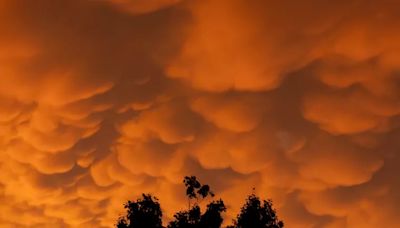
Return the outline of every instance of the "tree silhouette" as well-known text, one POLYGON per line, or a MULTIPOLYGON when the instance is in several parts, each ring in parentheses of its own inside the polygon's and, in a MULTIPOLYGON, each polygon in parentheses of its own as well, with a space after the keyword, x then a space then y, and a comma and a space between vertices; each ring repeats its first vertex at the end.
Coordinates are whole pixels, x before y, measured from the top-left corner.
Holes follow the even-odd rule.
MULTIPOLYGON (((186 194, 188 198, 189 205, 188 210, 181 211, 176 213, 173 220, 168 224, 167 228, 221 228, 223 221, 222 213, 226 211, 226 207, 224 203, 221 199, 217 200, 210 200, 204 213, 202 214, 200 205, 204 199, 214 198, 214 194, 211 190, 209 185, 202 185, 195 176, 186 176, 183 181, 186 187, 186 194)), ((127 211, 126 215, 118 220, 116 226, 118 228, 164 228, 162 225, 162 211, 158 199, 148 194, 144 194, 134 202, 128 201, 124 206, 127 211)), ((225 228, 283 228, 284 224, 278 218, 272 204, 272 200, 265 200, 261 201, 255 194, 248 195, 248 197, 239 214, 231 226, 225 228)))
POLYGON ((214 193, 210 189, 209 185, 201 185, 195 176, 186 176, 183 181, 186 187, 186 194, 188 198, 189 204, 189 209, 186 211, 180 211, 174 215, 175 220, 171 221, 168 226, 168 228, 217 228, 221 227, 223 220, 221 213, 226 211, 226 207, 221 199, 217 201, 213 201, 208 204, 206 212, 203 214, 201 214, 201 210, 199 204, 199 199, 202 200, 209 196, 214 198, 214 193), (192 207, 191 205, 191 199, 196 199, 196 201, 192 207))
POLYGON ((205 213, 201 216, 200 223, 200 227, 209 228, 220 228, 222 224, 223 220, 221 213, 226 211, 226 208, 223 201, 221 200, 217 200, 219 201, 214 201, 207 205, 207 209, 205 213))
POLYGON ((127 215, 119 219, 117 223, 117 228, 158 228, 162 228, 162 213, 160 205, 158 202, 158 199, 148 194, 143 194, 141 199, 140 197, 136 202, 128 201, 124 206, 127 210, 127 215))
POLYGON ((193 206, 193 207, 186 211, 182 211, 178 212, 174 215, 175 220, 174 220, 169 223, 168 228, 195 228, 199 227, 199 225, 201 217, 201 211, 199 206, 193 206))
POLYGON ((236 220, 234 220, 234 228, 281 228, 284 226, 283 222, 279 220, 273 207, 271 200, 265 200, 264 199, 262 203, 259 198, 255 194, 251 194, 247 199, 245 205, 241 209, 241 211, 236 220))

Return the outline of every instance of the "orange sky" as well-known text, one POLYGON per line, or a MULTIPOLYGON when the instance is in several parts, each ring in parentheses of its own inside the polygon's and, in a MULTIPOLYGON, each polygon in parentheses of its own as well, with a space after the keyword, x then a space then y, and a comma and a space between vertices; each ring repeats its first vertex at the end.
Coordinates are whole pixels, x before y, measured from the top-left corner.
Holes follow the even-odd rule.
POLYGON ((197 175, 202 182, 209 183, 228 205, 227 222, 237 211, 254 186, 258 194, 272 199, 280 217, 289 228, 394 228, 400 226, 400 153, 400 2, 396 0, 301 0, 297 1, 251 0, 0 0, 0 227, 112 227, 123 208, 121 204, 145 191, 159 196, 167 219, 187 205, 181 180, 186 175, 197 175))

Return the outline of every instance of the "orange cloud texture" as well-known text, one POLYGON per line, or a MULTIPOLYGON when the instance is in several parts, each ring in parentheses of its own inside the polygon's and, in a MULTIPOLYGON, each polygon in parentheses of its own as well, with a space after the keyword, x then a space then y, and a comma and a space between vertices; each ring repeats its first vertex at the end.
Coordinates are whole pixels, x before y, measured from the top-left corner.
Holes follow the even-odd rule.
POLYGON ((186 205, 181 182, 183 176, 191 174, 212 185, 216 191, 229 205, 228 222, 237 212, 245 197, 254 186, 261 196, 272 198, 287 228, 351 228, 400 227, 400 193, 400 48, 400 3, 396 0, 369 1, 365 0, 311 0, 289 1, 261 0, 92 0, 88 1, 66 0, 0 0, 0 227, 111 227, 123 209, 121 204, 145 191, 160 197, 166 219, 186 205))

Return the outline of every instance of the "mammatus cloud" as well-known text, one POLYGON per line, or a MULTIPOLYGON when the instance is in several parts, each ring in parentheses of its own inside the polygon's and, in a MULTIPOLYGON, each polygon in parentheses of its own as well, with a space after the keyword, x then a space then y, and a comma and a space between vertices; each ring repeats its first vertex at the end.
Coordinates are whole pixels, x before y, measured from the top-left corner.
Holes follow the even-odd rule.
POLYGON ((102 0, 105 1, 110 1, 122 10, 125 11, 135 14, 140 14, 151 13, 155 11, 160 10, 178 3, 182 1, 180 0, 102 0))
POLYGON ((228 223, 253 187, 260 195, 273 199, 279 214, 288 227, 302 228, 385 227, 399 227, 400 183, 397 176, 399 170, 400 104, 399 19, 400 5, 394 0, 372 1, 334 1, 306 0, 291 2, 229 0, 213 1, 138 1, 118 0, 102 1, 0 0, 0 212, 1 227, 111 227, 122 210, 122 204, 144 192, 151 192, 159 197, 168 218, 186 205, 181 184, 182 176, 195 174, 216 189, 216 193, 229 203, 228 223))

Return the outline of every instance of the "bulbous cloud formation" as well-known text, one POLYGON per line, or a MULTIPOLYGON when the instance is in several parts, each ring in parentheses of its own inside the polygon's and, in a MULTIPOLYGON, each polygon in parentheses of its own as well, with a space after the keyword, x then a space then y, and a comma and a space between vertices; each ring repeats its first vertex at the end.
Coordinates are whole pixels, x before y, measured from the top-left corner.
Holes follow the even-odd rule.
MULTIPOLYGON (((165 8, 169 7, 180 2, 182 0, 110 0, 110 1, 122 10, 127 11, 134 14, 142 14, 149 13, 165 8)), ((109 0, 104 0, 107 1, 109 0)))
POLYGON ((184 209, 186 203, 181 182, 183 175, 194 175, 211 185, 230 207, 225 220, 229 222, 253 188, 263 197, 272 198, 280 216, 289 228, 399 227, 400 183, 397 175, 400 171, 400 43, 400 4, 395 0, 368 1, 364 0, 303 0, 297 1, 247 0, 160 0, 156 1, 122 0, 97 0, 89 1, 67 0, 0 0, 0 203, 0 227, 111 227, 122 212, 124 202, 148 192, 159 196, 168 221, 174 211, 184 209))

